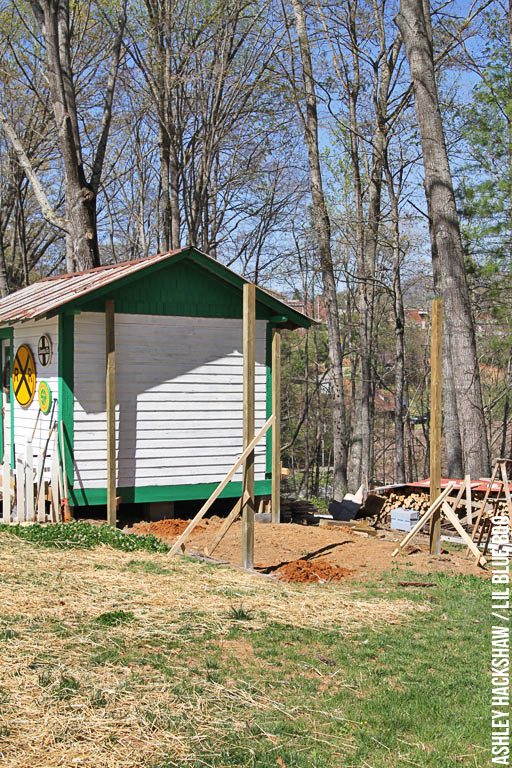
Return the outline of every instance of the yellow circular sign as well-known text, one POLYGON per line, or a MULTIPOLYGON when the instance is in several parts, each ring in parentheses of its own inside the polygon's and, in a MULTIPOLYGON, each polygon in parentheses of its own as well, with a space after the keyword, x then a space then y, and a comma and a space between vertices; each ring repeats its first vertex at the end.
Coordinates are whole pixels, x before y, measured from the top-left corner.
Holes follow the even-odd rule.
POLYGON ((46 381, 41 381, 38 388, 38 399, 39 407, 41 411, 44 415, 48 414, 50 410, 52 402, 52 395, 50 387, 46 381))
POLYGON ((28 407, 32 402, 34 398, 36 387, 36 370, 34 357, 32 351, 28 345, 23 344, 17 350, 13 366, 12 379, 12 384, 15 397, 19 404, 23 407, 28 407))

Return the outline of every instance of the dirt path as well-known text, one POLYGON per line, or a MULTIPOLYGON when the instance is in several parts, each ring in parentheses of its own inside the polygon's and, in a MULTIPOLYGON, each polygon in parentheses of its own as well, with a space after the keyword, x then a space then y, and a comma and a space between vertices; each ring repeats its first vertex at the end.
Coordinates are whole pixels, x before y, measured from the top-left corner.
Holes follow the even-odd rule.
MULTIPOLYGON (((393 569, 399 572, 414 571, 421 573, 439 572, 487 575, 474 564, 473 558, 466 558, 463 550, 451 551, 434 558, 429 554, 427 537, 418 537, 405 553, 396 558, 392 558, 392 552, 402 537, 394 532, 388 532, 385 539, 361 535, 349 530, 290 524, 277 525, 257 523, 255 527, 255 567, 266 572, 273 572, 283 580, 304 582, 311 581, 327 581, 343 579, 371 579, 379 574, 393 569)), ((175 519, 149 523, 137 523, 132 530, 137 533, 151 533, 168 542, 173 542, 188 524, 188 520, 175 519)), ((217 559, 227 561, 235 565, 241 565, 241 543, 242 525, 239 520, 232 527, 213 555, 217 559)), ((189 541, 187 550, 202 553, 212 541, 223 520, 217 516, 201 521, 189 541)))

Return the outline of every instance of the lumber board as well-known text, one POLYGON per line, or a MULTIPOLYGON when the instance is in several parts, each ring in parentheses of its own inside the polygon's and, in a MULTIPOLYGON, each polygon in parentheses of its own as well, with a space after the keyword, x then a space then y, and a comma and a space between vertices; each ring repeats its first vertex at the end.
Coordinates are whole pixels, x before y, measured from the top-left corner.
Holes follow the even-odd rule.
POLYGON ((253 439, 238 458, 214 491, 200 509, 196 515, 171 548, 168 554, 172 557, 185 543, 194 529, 206 513, 228 484, 240 466, 272 425, 275 417, 272 415, 259 430, 253 439))
MULTIPOLYGON (((255 284, 244 284, 243 289, 243 443, 244 447, 250 444, 254 436, 255 416, 255 335, 256 325, 255 302, 255 284)), ((251 570, 254 564, 254 520, 255 508, 254 463, 255 457, 253 448, 247 455, 243 463, 243 472, 242 535, 242 567, 251 570)))
POLYGON ((105 338, 106 360, 106 415, 107 437, 107 521, 110 526, 115 527, 117 522, 116 497, 116 447, 115 424, 116 390, 115 329, 115 306, 113 300, 106 300, 105 305, 105 338))
POLYGON ((421 529, 431 517, 433 513, 440 507, 453 488, 455 483, 449 482, 444 490, 431 505, 418 522, 404 538, 399 544, 397 548, 392 553, 393 557, 397 555, 401 549, 403 549, 421 529))
MULTIPOLYGON (((441 298, 435 298, 432 303, 432 330, 431 353, 430 422, 430 501, 432 505, 440 493, 441 467, 442 401, 442 343, 443 303, 441 298)), ((430 529, 430 552, 436 555, 440 554, 441 519, 439 506, 434 509, 431 516, 430 529)))
POLYGON ((457 531, 463 540, 467 543, 468 547, 475 556, 478 564, 485 565, 486 559, 482 554, 469 535, 464 529, 459 520, 458 516, 453 511, 449 504, 445 500, 442 505, 442 512, 457 531))
POLYGON ((274 328, 272 334, 272 411, 275 417, 275 421, 272 431, 272 473, 271 506, 272 523, 280 523, 281 518, 280 499, 281 477, 281 437, 280 433, 281 413, 281 332, 279 328, 274 328))

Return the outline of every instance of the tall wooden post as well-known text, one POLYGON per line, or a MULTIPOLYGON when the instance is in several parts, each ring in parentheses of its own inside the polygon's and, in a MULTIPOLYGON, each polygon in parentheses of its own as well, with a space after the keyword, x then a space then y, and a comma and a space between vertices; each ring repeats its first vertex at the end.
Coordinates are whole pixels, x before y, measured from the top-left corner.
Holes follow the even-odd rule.
MULTIPOLYGON (((430 504, 440 495, 441 467, 442 406, 442 338, 443 310, 442 299, 437 298, 432 301, 432 311, 431 370, 430 417, 430 504)), ((431 554, 439 555, 441 550, 441 509, 439 508, 431 518, 430 531, 430 550, 431 554)))
POLYGON ((281 330, 274 327, 272 336, 272 413, 275 418, 272 428, 272 488, 271 511, 273 523, 280 523, 280 496, 281 474, 281 437, 280 433, 281 397, 281 330))
MULTIPOLYGON (((255 285, 246 283, 243 287, 243 445, 245 450, 254 437, 255 411, 255 285)), ((242 539, 242 564, 245 569, 252 569, 254 564, 254 514, 255 510, 254 487, 254 449, 245 460, 243 466, 243 482, 242 539)))
POLYGON ((113 300, 106 300, 105 305, 105 329, 106 351, 106 410, 107 432, 107 523, 115 528, 117 522, 116 495, 116 421, 115 417, 116 397, 116 374, 115 351, 115 308, 113 300))

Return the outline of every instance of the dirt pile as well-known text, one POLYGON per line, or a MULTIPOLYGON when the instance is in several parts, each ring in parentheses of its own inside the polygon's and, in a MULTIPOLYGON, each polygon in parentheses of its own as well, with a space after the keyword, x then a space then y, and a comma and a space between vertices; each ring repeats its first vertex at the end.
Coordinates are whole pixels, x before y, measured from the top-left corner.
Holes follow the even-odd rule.
MULTIPOLYGON (((191 520, 175 519, 163 519, 163 520, 152 522, 144 522, 136 523, 132 529, 134 533, 143 534, 152 534, 163 539, 173 539, 182 534, 189 524, 191 520)), ((200 530, 206 527, 203 523, 199 523, 196 530, 200 530)))
POLYGON ((339 566, 335 566, 324 560, 313 560, 299 559, 285 564, 276 569, 274 573, 279 579, 286 582, 301 583, 321 583, 333 581, 339 581, 352 573, 352 570, 339 566))

